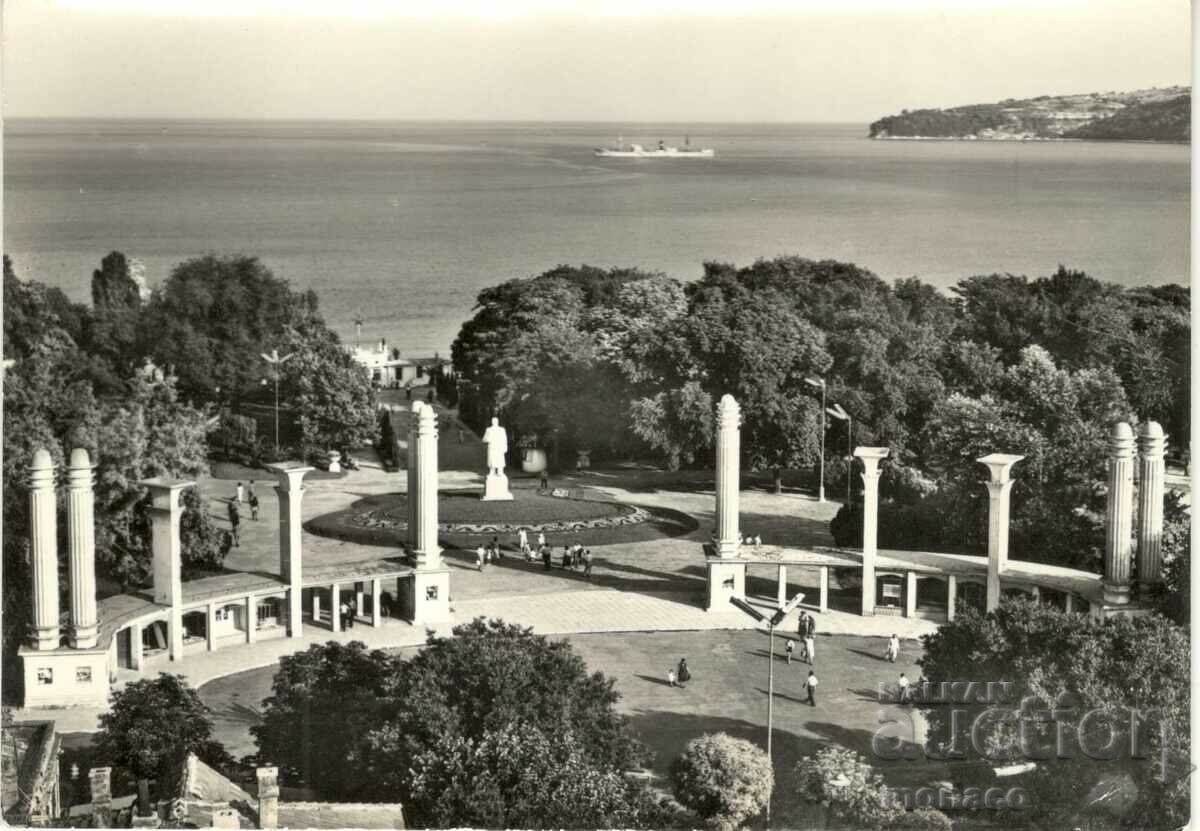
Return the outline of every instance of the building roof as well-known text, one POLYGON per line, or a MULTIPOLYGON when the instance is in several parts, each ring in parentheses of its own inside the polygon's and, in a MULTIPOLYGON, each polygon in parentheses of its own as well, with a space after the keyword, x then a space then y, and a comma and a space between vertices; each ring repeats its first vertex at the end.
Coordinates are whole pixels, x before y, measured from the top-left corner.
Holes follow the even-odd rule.
MULTIPOLYGON (((210 828, 216 811, 231 808, 236 811, 242 828, 259 828, 258 802, 255 796, 200 760, 192 753, 182 764, 179 786, 172 801, 170 815, 174 823, 183 827, 210 828)), ((309 801, 291 802, 280 799, 278 806, 278 827, 296 829, 405 829, 402 804, 397 803, 346 803, 309 801)), ((294 789, 281 788, 281 797, 294 789)))
POLYGON ((59 742, 53 721, 18 722, 4 728, 0 749, 0 802, 3 808, 3 818, 13 825, 27 825, 30 815, 38 812, 39 806, 45 804, 43 788, 54 783, 53 767, 57 761, 59 742))

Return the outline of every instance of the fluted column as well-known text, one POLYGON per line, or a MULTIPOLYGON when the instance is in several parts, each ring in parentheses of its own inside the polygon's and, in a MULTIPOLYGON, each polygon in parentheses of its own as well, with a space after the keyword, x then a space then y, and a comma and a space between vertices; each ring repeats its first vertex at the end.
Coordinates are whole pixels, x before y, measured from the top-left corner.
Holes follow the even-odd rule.
POLYGON ((976 460, 989 468, 990 479, 988 483, 989 499, 988 565, 986 595, 986 610, 991 611, 999 605, 1002 594, 1000 576, 1007 568, 1009 541, 1011 478, 1011 468, 1025 457, 1018 455, 994 453, 976 460))
POLYGON ((98 641, 95 562, 94 505, 94 474, 87 451, 78 448, 72 451, 68 472, 68 529, 70 545, 70 586, 71 596, 70 615, 72 628, 70 638, 71 647, 79 649, 95 648, 98 641))
POLYGON ((716 494, 716 532, 717 552, 720 557, 734 557, 738 555, 739 541, 740 440, 740 407, 731 395, 727 394, 721 398, 717 408, 717 428, 715 486, 716 494))
POLYGON ((419 569, 435 569, 441 567, 441 550, 438 545, 438 429, 436 412, 432 406, 423 406, 416 417, 417 495, 416 536, 414 542, 414 558, 419 569))
POLYGON ((1113 428, 1110 438, 1109 475, 1109 488, 1107 504, 1105 566, 1103 597, 1106 604, 1117 605, 1129 604, 1130 594, 1132 515, 1133 511, 1133 474, 1134 438, 1132 429, 1127 423, 1119 422, 1113 428))
POLYGON ((406 498, 407 506, 407 528, 405 537, 407 548, 412 553, 416 548, 418 514, 417 503, 417 495, 419 479, 417 449, 417 427, 421 412, 425 405, 419 401, 412 402, 409 424, 406 468, 407 490, 406 498))
POLYGON ((55 481, 55 467, 49 452, 42 447, 34 452, 30 470, 30 560, 32 576, 34 639, 32 645, 37 650, 53 650, 59 647, 60 632, 59 625, 58 563, 55 481))
POLYGON ((1165 460, 1166 438, 1161 427, 1157 422, 1149 421, 1142 426, 1138 438, 1139 474, 1139 503, 1137 537, 1138 541, 1137 557, 1139 590, 1148 593, 1161 581, 1162 559, 1161 547, 1163 528, 1163 503, 1165 488, 1165 460))
POLYGON ((180 496, 183 489, 196 485, 191 481, 154 478, 139 483, 149 489, 151 497, 150 514, 152 529, 153 573, 153 592, 154 602, 168 607, 168 639, 170 660, 181 660, 183 648, 181 558, 180 527, 181 513, 180 496))
POLYGON ((278 484, 276 490, 279 506, 279 539, 280 577, 288 586, 287 634, 289 638, 300 638, 303 634, 302 591, 303 587, 302 525, 303 521, 302 512, 303 496, 305 492, 303 481, 305 474, 315 469, 296 462, 288 462, 267 466, 277 476, 278 484))
POLYGON ((854 450, 854 455, 863 461, 864 470, 861 476, 864 484, 863 505, 863 539, 862 558, 863 566, 861 615, 873 615, 876 603, 876 571, 878 516, 878 483, 881 472, 878 464, 891 452, 885 447, 859 447, 854 450))

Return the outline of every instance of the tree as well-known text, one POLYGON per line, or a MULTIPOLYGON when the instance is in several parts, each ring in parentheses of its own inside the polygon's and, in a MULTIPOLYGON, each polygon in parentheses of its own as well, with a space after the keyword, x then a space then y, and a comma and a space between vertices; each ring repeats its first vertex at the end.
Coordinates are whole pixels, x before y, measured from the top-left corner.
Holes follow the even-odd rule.
POLYGON ((654 808, 637 786, 624 784, 621 772, 641 762, 644 752, 624 718, 615 712, 614 680, 588 672, 567 642, 552 642, 521 627, 480 619, 455 627, 453 639, 431 636, 426 648, 408 661, 365 649, 361 644, 324 644, 283 660, 270 697, 264 703, 262 724, 251 729, 259 743, 259 760, 277 763, 286 782, 317 788, 325 798, 403 801, 412 823, 444 827, 478 824, 494 826, 558 827, 560 811, 579 826, 642 826, 653 823, 654 808))
POLYGON ((689 381, 680 388, 657 393, 653 396, 636 399, 630 403, 630 420, 634 434, 645 442, 650 448, 663 454, 668 470, 678 470, 683 463, 692 464, 712 447, 714 432, 714 407, 711 395, 700 387, 697 381, 689 381))
POLYGON ((1167 493, 1164 508, 1164 525, 1161 547, 1163 562, 1163 586, 1156 599, 1159 610, 1178 624, 1186 626, 1190 621, 1190 564, 1191 514, 1189 508, 1183 504, 1179 494, 1173 491, 1167 493))
POLYGON ((298 415, 301 428, 301 439, 306 456, 331 450, 356 448, 370 443, 376 430, 376 396, 367 374, 342 347, 336 335, 321 326, 306 326, 300 329, 288 328, 281 337, 281 353, 290 353, 294 356, 282 366, 281 393, 298 415))
POLYGON ((808 801, 828 807, 835 817, 855 828, 870 829, 942 829, 950 831, 952 825, 948 817, 934 809, 919 809, 908 813, 892 791, 884 784, 882 776, 859 754, 840 746, 830 746, 823 749, 814 756, 805 757, 796 764, 795 771, 801 796, 808 801))
POLYGON ((766 807, 774 786, 774 772, 764 750, 747 741, 720 733, 704 735, 689 742, 683 752, 672 762, 671 779, 677 799, 716 829, 727 831, 741 827, 746 820, 756 815, 766 807))
POLYGON ((182 676, 161 672, 157 678, 138 680, 113 693, 110 708, 98 718, 101 729, 95 738, 96 754, 107 763, 125 769, 136 779, 166 777, 170 775, 169 770, 189 753, 194 753, 204 762, 220 770, 230 768, 232 760, 221 744, 213 739, 211 712, 182 676))
MULTIPOLYGON (((994 718, 983 723, 981 743, 954 731, 954 722, 946 723, 946 707, 926 706, 931 743, 958 748, 957 756, 985 755, 998 759, 1037 759, 1037 768, 1015 783, 1030 790, 1037 824, 1046 827, 1070 827, 1087 811, 1086 795, 1106 777, 1128 777, 1138 792, 1129 814, 1146 827, 1174 827, 1184 822, 1188 811, 1188 785, 1190 683, 1187 669, 1189 652, 1188 632, 1159 615, 1097 619, 1029 601, 1007 600, 985 616, 969 610, 924 639, 925 654, 919 662, 926 678, 932 681, 965 679, 1010 684, 1003 704, 989 708, 994 718)), ((958 729, 971 732, 972 719, 962 718, 958 729)))

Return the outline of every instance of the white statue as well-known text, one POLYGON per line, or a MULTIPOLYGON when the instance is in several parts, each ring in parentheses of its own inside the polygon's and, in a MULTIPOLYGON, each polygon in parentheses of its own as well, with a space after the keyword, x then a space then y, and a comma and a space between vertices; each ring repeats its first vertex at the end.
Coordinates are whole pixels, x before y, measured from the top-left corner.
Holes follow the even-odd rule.
POLYGON ((502 476, 506 463, 505 456, 508 448, 507 433, 505 429, 499 425, 498 418, 494 417, 491 420, 491 426, 486 429, 482 438, 483 443, 487 446, 487 464, 489 476, 502 476))

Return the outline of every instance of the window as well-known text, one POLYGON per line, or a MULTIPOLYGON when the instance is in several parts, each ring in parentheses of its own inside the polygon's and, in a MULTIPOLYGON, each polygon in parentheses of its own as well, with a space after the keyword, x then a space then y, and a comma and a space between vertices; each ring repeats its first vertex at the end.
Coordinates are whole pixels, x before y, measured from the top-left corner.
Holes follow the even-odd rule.
POLYGON ((92 683, 93 676, 92 673, 92 668, 89 666, 78 666, 76 669, 76 679, 77 683, 92 683))
POLYGON ((37 669, 37 681, 39 685, 53 685, 53 669, 48 667, 42 667, 37 669))
POLYGON ((275 598, 270 598, 259 602, 257 609, 257 621, 260 626, 270 619, 277 619, 279 615, 278 608, 278 602, 275 598))
POLYGON ((214 619, 219 622, 229 620, 229 611, 228 607, 223 607, 215 611, 214 619))

